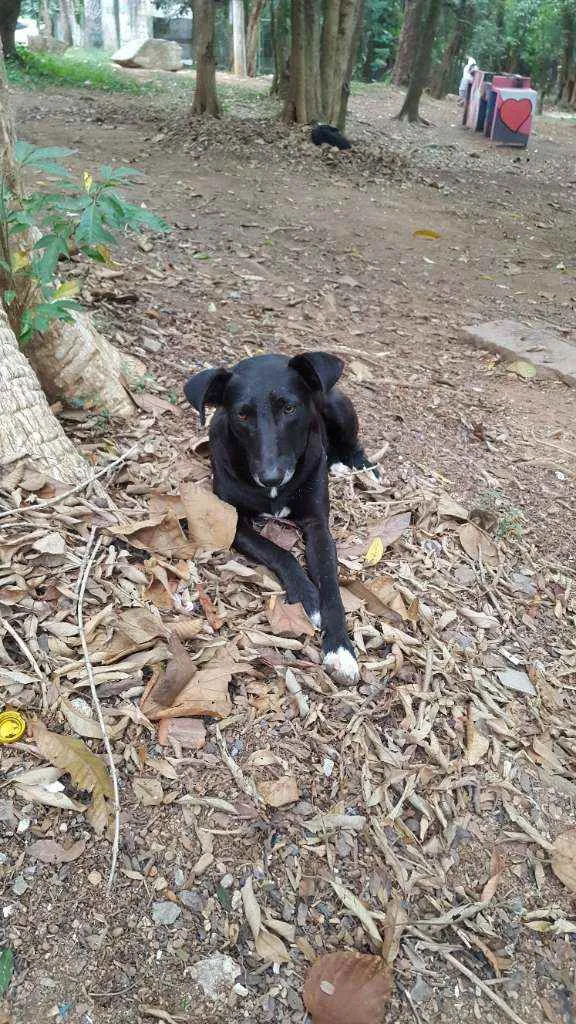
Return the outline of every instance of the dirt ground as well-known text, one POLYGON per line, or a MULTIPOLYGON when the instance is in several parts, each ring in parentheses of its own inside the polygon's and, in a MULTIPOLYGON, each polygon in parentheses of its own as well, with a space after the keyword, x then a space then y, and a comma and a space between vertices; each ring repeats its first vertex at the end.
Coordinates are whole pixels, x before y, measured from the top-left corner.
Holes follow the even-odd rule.
MULTIPOLYGON (((553 324, 576 345, 576 124, 551 115, 539 118, 528 151, 497 150, 463 130, 455 100, 423 103, 431 127, 410 127, 391 120, 401 94, 383 87, 362 89, 352 98, 349 134, 357 145, 351 156, 321 153, 300 133, 266 121, 248 93, 265 93, 267 82, 245 83, 234 113, 220 124, 189 123, 166 100, 57 92, 15 94, 19 136, 37 144, 71 146, 78 171, 106 162, 137 166, 144 174, 136 195, 173 225, 168 235, 122 251, 122 276, 85 282, 85 295, 100 326, 119 346, 147 362, 151 393, 178 403, 189 372, 260 351, 332 350, 347 358, 346 389, 358 406, 367 450, 380 456, 383 489, 379 515, 412 508, 406 496, 418 492, 419 512, 442 492, 482 516, 505 546, 509 567, 538 581, 540 608, 504 604, 484 580, 480 609, 503 614, 507 624, 498 638, 479 642, 484 660, 513 644, 523 666, 545 665, 559 682, 540 691, 541 703, 510 694, 484 770, 460 767, 470 802, 454 786, 450 815, 442 802, 450 788, 439 783, 433 847, 417 805, 403 818, 411 861, 407 874, 372 841, 346 831, 314 848, 297 837, 303 802, 361 815, 366 783, 340 766, 339 787, 321 768, 337 759, 338 730, 322 719, 313 727, 314 780, 301 788, 301 804, 263 819, 248 808, 233 825, 222 811, 210 811, 216 851, 207 873, 195 876, 197 819, 176 798, 193 791, 247 803, 223 768, 214 739, 165 778, 162 806, 141 806, 125 795, 120 877, 111 904, 102 895, 110 844, 96 843, 81 817, 37 807, 31 833, 11 831, 0 863, 7 944, 16 951, 16 973, 5 1007, 9 1024, 146 1024, 150 1021, 305 1022, 301 983, 312 954, 343 948, 373 948, 349 904, 343 914, 326 879, 332 874, 377 912, 385 912, 398 882, 406 928, 432 920, 422 937, 401 929, 391 1020, 449 1024, 465 1018, 568 1024, 576 1019, 573 896, 550 871, 550 842, 574 824, 574 613, 576 474, 576 392, 557 380, 521 379, 501 360, 468 344, 464 327, 496 318, 553 324), (250 869, 273 916, 295 925, 298 938, 290 963, 274 967, 254 956, 246 926, 236 925, 234 897, 250 869), (26 892, 12 888, 25 863, 25 842, 31 837, 67 837, 86 840, 86 854, 70 865, 42 867, 26 877, 26 892), (218 949, 239 962, 241 988, 212 1005, 191 978, 191 966, 218 949), (192 890, 176 925, 157 925, 151 912, 152 901, 192 890), (445 959, 446 952, 458 958, 505 1004, 503 1009, 445 959), (540 842, 505 810, 513 791, 540 842), (495 900, 478 910, 488 878, 501 878, 495 900), (476 903, 474 916, 442 921, 451 908, 476 903), (442 817, 453 838, 442 851, 442 817), (422 228, 439 233, 435 240, 414 236, 422 228), (552 748, 527 747, 535 734, 552 748), (230 914, 226 928, 214 922, 223 909, 230 914), (231 873, 232 906, 222 878, 231 873)), ((274 709, 272 715, 253 711, 225 733, 242 763, 258 749, 279 750, 282 763, 305 776, 310 767, 300 733, 274 709)), ((389 690, 364 690, 379 730, 406 731, 412 702, 421 698, 425 656, 400 678, 407 693, 397 715, 389 690)), ((67 421, 85 448, 123 450, 136 436, 127 428, 68 413, 67 421)), ((189 446, 199 434, 194 416, 186 412, 175 427, 159 417, 140 442, 189 446)), ((443 736, 451 743, 475 689, 453 698, 443 736)), ((415 549, 408 545, 383 563, 396 582, 411 581, 406 569, 415 549)), ((348 492, 338 483, 334 494, 343 538, 348 492)), ((418 772, 426 775, 435 759, 419 747, 418 772)))

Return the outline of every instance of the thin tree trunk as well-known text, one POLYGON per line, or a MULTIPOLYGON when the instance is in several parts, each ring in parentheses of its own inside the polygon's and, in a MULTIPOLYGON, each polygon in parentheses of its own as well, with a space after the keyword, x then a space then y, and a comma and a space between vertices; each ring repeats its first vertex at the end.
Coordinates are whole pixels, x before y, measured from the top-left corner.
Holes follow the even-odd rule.
POLYGON ((215 25, 215 15, 214 0, 194 0, 195 63, 196 67, 196 83, 192 109, 192 113, 202 115, 206 114, 216 117, 220 117, 220 109, 216 89, 216 63, 214 53, 215 25))
POLYGON ((473 0, 460 0, 456 13, 456 18, 450 38, 443 55, 442 60, 432 75, 430 93, 434 98, 443 99, 450 87, 450 78, 454 71, 454 67, 457 60, 462 54, 467 41, 471 35, 474 23, 475 7, 473 0))
POLYGON ((60 11, 61 25, 63 36, 63 40, 70 46, 74 45, 74 22, 73 13, 71 9, 71 0, 60 0, 60 11))
POLYGON ((41 0, 40 11, 42 22, 42 34, 50 36, 53 34, 53 27, 52 18, 49 9, 47 0, 41 0))
POLYGON ((260 31, 260 20, 265 4, 266 0, 252 0, 248 22, 247 35, 247 75, 250 77, 256 77, 256 69, 258 52, 260 31))
POLYGON ((409 85, 404 102, 398 116, 400 120, 405 118, 412 123, 422 121, 419 114, 419 106, 422 94, 428 79, 431 61, 432 51, 443 0, 417 0, 417 5, 420 9, 418 13, 418 19, 420 26, 418 42, 414 54, 409 85))
POLYGON ((364 56, 363 60, 361 76, 363 82, 368 83, 372 82, 373 78, 373 68, 375 53, 375 41, 373 32, 369 31, 366 39, 364 56))
POLYGON ((289 85, 288 60, 289 56, 288 0, 271 0, 270 8, 271 22, 271 32, 274 54, 274 74, 270 94, 284 101, 288 97, 289 85))
POLYGON ((233 35, 233 73, 239 76, 246 77, 246 40, 244 7, 243 0, 231 0, 232 21, 233 35))
POLYGON ((360 0, 327 0, 326 4, 321 49, 322 115, 329 124, 336 124, 342 129, 344 125, 349 92, 349 80, 353 65, 358 36, 358 18, 360 14, 360 0))
POLYGON ((87 47, 99 48, 103 48, 103 23, 102 0, 84 0, 84 27, 86 43, 87 47))
POLYGON ((406 86, 409 82, 413 56, 417 44, 419 25, 419 16, 422 5, 416 0, 405 0, 404 15, 396 56, 391 78, 393 84, 399 86, 406 86))
POLYGON ((304 124, 308 122, 306 97, 305 50, 306 31, 305 18, 305 0, 291 0, 291 40, 289 85, 283 115, 283 119, 289 123, 295 122, 304 124))
POLYGON ((89 473, 89 468, 64 432, 60 424, 51 410, 33 369, 19 347, 4 310, 0 304, 0 391, 2 398, 0 405, 0 465, 5 466, 23 458, 30 459, 38 469, 45 471, 53 478, 67 482, 75 482, 86 478, 89 473))
POLYGON ((15 36, 16 26, 20 12, 21 4, 21 0, 0 0, 0 39, 2 46, 3 52, 8 59, 16 55, 15 36))
POLYGON ((365 0, 358 0, 355 16, 355 23, 353 27, 352 39, 349 48, 348 61, 345 78, 341 88, 341 95, 339 112, 337 120, 337 127, 343 132, 345 127, 348 104, 350 93, 350 88, 362 33, 364 19, 365 5, 365 0))
POLYGON ((572 88, 574 57, 576 42, 576 29, 574 12, 570 0, 564 0, 562 7, 563 45, 563 58, 558 93, 558 102, 570 103, 572 88))

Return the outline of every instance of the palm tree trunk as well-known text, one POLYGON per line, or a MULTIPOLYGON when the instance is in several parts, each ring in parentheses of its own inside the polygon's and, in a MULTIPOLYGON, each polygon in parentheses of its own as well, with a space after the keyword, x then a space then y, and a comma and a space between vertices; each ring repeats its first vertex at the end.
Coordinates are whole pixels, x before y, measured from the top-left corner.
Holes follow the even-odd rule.
POLYGON ((37 468, 47 472, 53 478, 68 482, 80 481, 88 476, 89 468, 77 451, 51 410, 34 371, 19 347, 4 310, 0 304, 0 391, 2 398, 0 405, 0 465, 5 466, 23 458, 32 461, 37 468))

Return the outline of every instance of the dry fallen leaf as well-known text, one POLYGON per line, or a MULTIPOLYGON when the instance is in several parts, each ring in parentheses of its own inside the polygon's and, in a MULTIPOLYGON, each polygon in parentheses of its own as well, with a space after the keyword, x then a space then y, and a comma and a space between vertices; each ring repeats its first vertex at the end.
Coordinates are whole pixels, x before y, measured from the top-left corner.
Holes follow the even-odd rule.
POLYGON ((290 956, 281 938, 262 925, 262 918, 260 909, 253 891, 252 877, 249 875, 241 891, 245 915, 253 936, 257 953, 266 962, 280 963, 290 961, 290 956))
POLYGON ((208 668, 199 671, 178 638, 172 634, 168 645, 172 655, 165 671, 157 677, 153 677, 143 694, 140 703, 140 710, 149 719, 213 716, 222 719, 230 713, 232 706, 228 688, 235 666, 232 662, 214 660, 208 668))
POLYGON ((203 722, 196 718, 182 718, 164 718, 160 720, 158 731, 158 743, 162 746, 179 746, 183 749, 201 749, 206 743, 206 728, 203 722))
POLYGON ((460 542, 463 548, 469 556, 477 561, 481 559, 484 564, 491 565, 498 565, 498 550, 496 545, 492 539, 486 533, 473 523, 467 522, 460 526, 458 530, 458 534, 460 542))
POLYGON ((299 793, 296 779, 292 776, 283 776, 277 780, 271 781, 264 781, 260 783, 257 788, 265 803, 270 806, 278 808, 299 800, 299 793))
POLYGON ((266 613, 272 632, 278 636, 299 637, 303 635, 313 636, 315 631, 314 627, 300 603, 288 604, 275 594, 272 598, 266 613))
POLYGON ((472 766, 479 764, 483 759, 489 748, 490 744, 490 740, 478 731, 473 718, 471 709, 469 709, 466 728, 466 748, 465 761, 467 765, 472 766))
POLYGON ((314 1024, 383 1024, 387 1016, 392 993, 392 970, 381 957, 353 952, 339 952, 328 954, 315 961, 308 972, 303 993, 304 1002, 314 1024))
POLYGON ((199 550, 212 551, 229 549, 233 543, 238 518, 236 508, 220 500, 213 492, 204 490, 192 483, 182 483, 180 489, 180 494, 186 513, 188 524, 188 533, 191 540, 199 550))
POLYGON ((552 848, 551 868, 556 876, 571 892, 576 893, 576 829, 572 829, 555 838, 552 848))
POLYGON ((413 232, 413 238, 422 238, 428 240, 436 240, 441 237, 440 233, 433 229, 418 229, 413 232))
POLYGON ((85 852, 86 844, 84 840, 80 840, 66 848, 54 840, 48 839, 38 840, 26 848, 26 854, 29 859, 41 861, 46 864, 55 864, 68 863, 77 859, 85 852))
POLYGON ((157 806, 162 804, 164 797, 164 792, 160 780, 153 778, 136 778, 133 782, 133 788, 137 801, 144 806, 157 806))
POLYGON ((384 554, 384 544, 381 537, 377 536, 370 544, 366 552, 364 559, 364 563, 366 567, 372 567, 378 564, 381 560, 384 554))
POLYGON ((124 522, 117 526, 107 526, 107 531, 113 535, 121 537, 134 547, 144 549, 152 553, 170 558, 190 559, 194 557, 198 546, 186 538, 177 518, 166 514, 151 516, 144 520, 124 522))
POLYGON ((34 724, 34 737, 40 753, 47 760, 70 775, 75 785, 80 789, 89 792, 92 796, 92 800, 86 812, 87 818, 98 834, 102 834, 108 823, 109 808, 108 802, 113 796, 112 782, 103 760, 89 750, 83 740, 62 734, 50 732, 41 721, 37 720, 34 724))

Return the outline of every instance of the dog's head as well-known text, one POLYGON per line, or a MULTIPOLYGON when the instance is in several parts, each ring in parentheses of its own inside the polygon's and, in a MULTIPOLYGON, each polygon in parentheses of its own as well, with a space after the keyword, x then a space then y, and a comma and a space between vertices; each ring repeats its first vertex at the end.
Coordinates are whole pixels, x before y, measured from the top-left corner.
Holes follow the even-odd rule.
POLYGON ((243 360, 234 367, 205 370, 191 377, 184 388, 186 397, 198 412, 201 424, 205 422, 205 406, 219 406, 226 415, 231 433, 241 449, 248 471, 256 484, 269 491, 272 497, 291 479, 308 443, 310 429, 317 416, 317 397, 329 392, 341 375, 344 363, 338 357, 322 352, 308 352, 290 359, 276 355, 262 355, 243 360))

